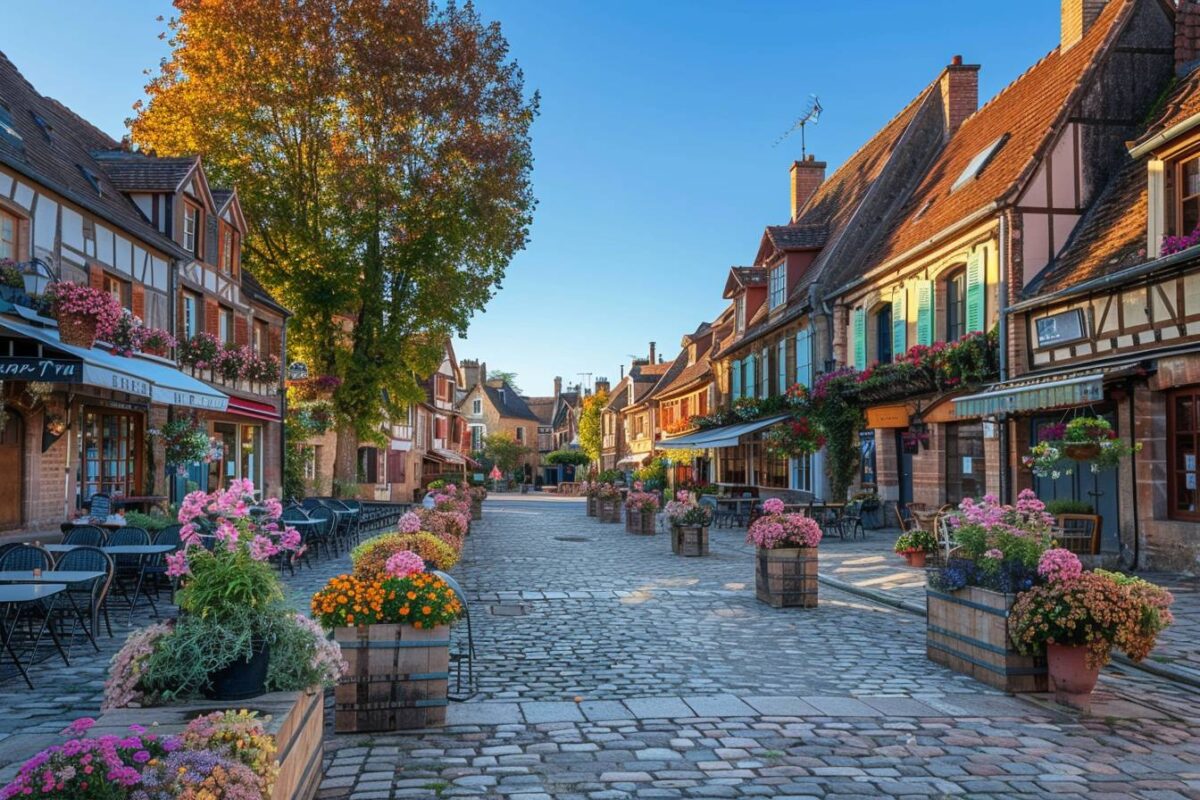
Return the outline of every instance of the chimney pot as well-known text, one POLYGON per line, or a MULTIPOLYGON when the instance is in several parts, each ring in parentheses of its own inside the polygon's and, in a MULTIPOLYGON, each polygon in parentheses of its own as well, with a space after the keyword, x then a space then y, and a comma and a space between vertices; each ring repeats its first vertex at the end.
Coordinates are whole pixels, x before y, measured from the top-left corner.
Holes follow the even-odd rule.
POLYGON ((941 77, 939 84, 943 104, 944 120, 947 135, 952 135, 970 115, 978 109, 978 65, 963 65, 961 56, 956 55, 941 77))
POLYGON ((656 342, 652 341, 649 344, 649 363, 652 364, 656 363, 656 342))
POLYGON ((951 64, 953 66, 961 66, 963 63, 963 55, 955 55, 952 57, 951 64))

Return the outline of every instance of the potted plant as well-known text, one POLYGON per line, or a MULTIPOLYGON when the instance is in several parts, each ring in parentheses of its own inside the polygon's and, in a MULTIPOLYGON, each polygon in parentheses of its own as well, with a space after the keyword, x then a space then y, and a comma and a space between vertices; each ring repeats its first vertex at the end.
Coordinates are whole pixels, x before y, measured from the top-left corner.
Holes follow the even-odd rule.
POLYGON ((756 596, 758 600, 774 607, 817 607, 818 601, 817 561, 822 532, 816 521, 801 514, 785 514, 783 500, 772 498, 763 502, 763 514, 751 525, 747 534, 747 542, 756 546, 756 596))
POLYGON ((979 503, 967 498, 947 520, 954 533, 956 546, 945 566, 930 575, 926 592, 928 614, 927 637, 927 657, 932 661, 1008 692, 1045 692, 1047 681, 1044 659, 1036 655, 1022 655, 1012 642, 1010 613, 1018 593, 1034 586, 1038 579, 1036 568, 1041 555, 1052 546, 1053 519, 1032 491, 1023 490, 1015 506, 1001 504, 994 496, 985 496, 979 503))
POLYGON ((696 502, 688 491, 678 491, 675 499, 667 503, 665 511, 672 533, 672 552, 678 555, 690 557, 707 556, 709 552, 708 528, 712 521, 713 513, 709 507, 696 502))
POLYGON ((453 589, 441 578, 425 571, 421 555, 403 550, 388 557, 383 575, 370 579, 348 574, 333 578, 311 598, 313 612, 346 653, 349 669, 335 690, 335 731, 356 732, 422 728, 445 722, 449 657, 449 626, 460 618, 465 608, 453 589))
POLYGON ((620 513, 621 491, 612 483, 603 482, 597 485, 596 494, 598 519, 602 523, 620 523, 620 513))
POLYGON ((109 334, 122 316, 122 309, 117 300, 105 292, 72 282, 56 282, 49 286, 46 293, 50 303, 51 312, 58 322, 60 339, 65 344, 90 349, 98 337, 109 334))
POLYGON ((1024 465, 1040 477, 1057 478, 1071 473, 1071 468, 1060 463, 1063 458, 1079 462, 1089 461, 1091 472, 1096 473, 1117 467, 1121 459, 1142 450, 1142 443, 1131 445, 1119 438, 1111 423, 1101 417, 1075 417, 1066 423, 1059 423, 1041 428, 1038 436, 1043 440, 1035 445, 1023 459, 1024 465))
POLYGON ((218 357, 222 350, 222 345, 215 335, 205 332, 201 332, 179 343, 178 359, 181 364, 191 367, 195 371, 209 371, 214 369, 218 357))
POLYGON ((1131 660, 1140 661, 1153 649, 1159 633, 1173 621, 1169 607, 1173 599, 1170 593, 1146 581, 1100 570, 1085 573, 1077 556, 1064 548, 1047 550, 1039 562, 1038 574, 1046 582, 1021 593, 1013 607, 1011 616, 1012 640, 1023 654, 1045 653, 1051 683, 1057 701, 1087 710, 1100 670, 1108 661, 1114 648, 1122 650, 1131 660))
POLYGON ((208 461, 210 453, 210 438, 204 423, 194 416, 183 416, 168 422, 158 429, 149 429, 147 434, 161 438, 165 449, 165 463, 168 468, 175 468, 179 476, 186 476, 188 465, 208 461))
POLYGON ((167 330, 149 327, 143 327, 139 335, 139 349, 150 354, 161 357, 166 357, 170 350, 176 346, 176 340, 167 330))
POLYGON ((654 535, 656 527, 656 515, 659 509, 659 500, 658 495, 652 492, 634 491, 629 493, 625 502, 626 516, 626 530, 631 533, 643 535, 654 535))
POLYGON ((938 544, 936 537, 931 532, 921 529, 906 532, 897 537, 893 551, 903 556, 910 566, 921 568, 925 567, 927 554, 937 550, 938 544))
POLYGON ((395 553, 406 550, 416 553, 422 558, 427 570, 449 570, 458 563, 460 552, 442 539, 430 533, 417 530, 413 532, 388 533, 373 537, 356 546, 350 553, 354 573, 362 579, 369 580, 378 578, 385 573, 387 562, 395 553))

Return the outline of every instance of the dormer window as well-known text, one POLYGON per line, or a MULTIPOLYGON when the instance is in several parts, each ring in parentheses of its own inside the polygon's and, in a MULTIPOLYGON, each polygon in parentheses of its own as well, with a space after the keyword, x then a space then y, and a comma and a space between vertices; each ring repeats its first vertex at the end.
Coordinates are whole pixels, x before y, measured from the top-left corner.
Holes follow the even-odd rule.
POLYGON ((786 263, 782 263, 771 269, 769 275, 769 309, 773 310, 782 305, 786 297, 786 284, 787 280, 786 267, 786 263))
POLYGON ((201 258, 202 222, 202 213, 200 209, 186 202, 183 211, 183 248, 197 258, 201 258))

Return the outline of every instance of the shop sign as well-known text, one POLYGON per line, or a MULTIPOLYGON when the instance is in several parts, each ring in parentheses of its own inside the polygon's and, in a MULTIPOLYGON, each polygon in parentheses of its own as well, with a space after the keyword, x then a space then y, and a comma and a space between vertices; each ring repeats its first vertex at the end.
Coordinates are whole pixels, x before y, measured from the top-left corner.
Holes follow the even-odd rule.
POLYGON ((38 381, 57 383, 81 383, 83 370, 81 360, 27 357, 2 357, 0 361, 0 380, 11 380, 38 381))
POLYGON ((909 427, 909 414, 907 405, 900 404, 892 405, 871 407, 866 409, 867 427, 874 429, 895 429, 909 427))

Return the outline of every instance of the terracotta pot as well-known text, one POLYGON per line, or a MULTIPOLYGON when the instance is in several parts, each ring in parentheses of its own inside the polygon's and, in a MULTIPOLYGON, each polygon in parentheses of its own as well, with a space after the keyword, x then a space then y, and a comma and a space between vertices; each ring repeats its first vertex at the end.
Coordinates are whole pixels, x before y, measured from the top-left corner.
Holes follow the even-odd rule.
POLYGON ((1067 458, 1079 461, 1085 461, 1093 459, 1100 454, 1100 446, 1096 444, 1068 444, 1064 446, 1063 451, 1067 458))
POLYGON ((1087 665, 1087 647, 1078 645, 1047 644, 1047 662, 1050 682, 1055 694, 1056 701, 1085 710, 1089 708, 1091 696, 1097 682, 1100 669, 1087 665))
POLYGON ((910 552, 903 552, 899 554, 903 557, 907 564, 911 566, 913 562, 913 554, 910 552))
POLYGON ((924 568, 926 565, 926 559, 927 555, 925 551, 919 550, 908 554, 910 565, 916 568, 924 568))
POLYGON ((94 317, 90 317, 61 314, 58 319, 60 340, 65 344, 88 349, 92 348, 95 342, 97 333, 97 321, 94 317))

